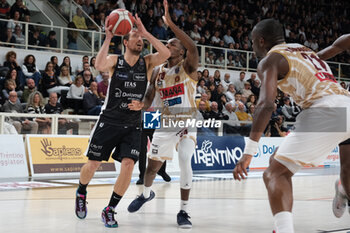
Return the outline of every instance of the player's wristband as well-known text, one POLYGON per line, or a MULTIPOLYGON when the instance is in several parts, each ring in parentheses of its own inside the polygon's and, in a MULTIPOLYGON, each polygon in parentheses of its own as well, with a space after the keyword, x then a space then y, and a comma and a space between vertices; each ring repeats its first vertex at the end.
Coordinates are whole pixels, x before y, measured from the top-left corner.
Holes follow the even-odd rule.
POLYGON ((245 148, 243 154, 248 154, 254 156, 258 151, 258 146, 259 146, 258 142, 254 141, 249 138, 247 138, 245 148))

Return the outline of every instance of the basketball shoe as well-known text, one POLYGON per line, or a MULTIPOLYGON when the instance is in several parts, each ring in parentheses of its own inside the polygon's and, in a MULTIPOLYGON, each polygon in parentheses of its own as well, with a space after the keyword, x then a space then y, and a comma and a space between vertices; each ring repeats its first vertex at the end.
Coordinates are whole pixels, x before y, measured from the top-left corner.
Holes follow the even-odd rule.
POLYGON ((104 221, 105 226, 110 228, 114 228, 118 227, 118 223, 117 222, 114 218, 115 213, 116 215, 114 208, 110 206, 108 206, 104 208, 101 215, 102 219, 103 223, 104 221))
POLYGON ((346 208, 347 202, 348 201, 340 182, 338 178, 335 183, 335 196, 333 200, 333 212, 336 217, 339 218, 344 214, 346 208))
POLYGON ((130 213, 138 211, 143 205, 145 203, 151 200, 155 197, 155 193, 151 190, 150 195, 150 197, 146 198, 142 194, 138 196, 137 197, 137 198, 132 201, 128 207, 128 210, 130 213))
POLYGON ((84 219, 87 215, 87 210, 86 203, 87 205, 86 199, 86 195, 80 194, 77 191, 76 193, 75 210, 76 216, 81 219, 84 219))
POLYGON ((158 172, 157 174, 161 176, 165 182, 170 182, 171 181, 171 177, 165 172, 158 172))
POLYGON ((190 217, 184 210, 180 210, 180 211, 177 215, 177 222, 179 227, 182 228, 192 228, 192 224, 190 220, 189 221, 190 217))

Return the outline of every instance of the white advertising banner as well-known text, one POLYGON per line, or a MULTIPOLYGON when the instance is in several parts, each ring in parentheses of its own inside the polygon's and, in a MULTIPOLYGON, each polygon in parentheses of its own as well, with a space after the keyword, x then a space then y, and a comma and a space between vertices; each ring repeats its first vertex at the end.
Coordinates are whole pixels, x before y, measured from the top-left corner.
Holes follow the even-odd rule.
MULTIPOLYGON (((253 158, 251 163, 250 168, 256 168, 254 169, 264 168, 268 167, 269 163, 270 156, 273 154, 276 149, 281 143, 283 139, 284 138, 276 137, 262 137, 259 142, 259 149, 257 154, 253 158)), ((245 140, 247 139, 246 137, 245 140)))
MULTIPOLYGON (((264 168, 268 167, 270 157, 279 146, 283 140, 283 138, 281 137, 262 137, 259 142, 259 150, 252 160, 250 167, 250 168, 257 169, 264 168)), ((340 166, 339 153, 339 147, 337 146, 328 156, 326 160, 322 163, 318 165, 321 166, 326 166, 324 167, 331 166, 340 166)), ((245 140, 247 139, 246 137, 245 140)))
POLYGON ((339 148, 339 147, 338 145, 327 157, 327 159, 320 165, 327 166, 340 166, 339 148))
POLYGON ((28 177, 28 170, 27 161, 26 157, 24 144, 23 140, 22 135, 0 135, 0 178, 28 177))

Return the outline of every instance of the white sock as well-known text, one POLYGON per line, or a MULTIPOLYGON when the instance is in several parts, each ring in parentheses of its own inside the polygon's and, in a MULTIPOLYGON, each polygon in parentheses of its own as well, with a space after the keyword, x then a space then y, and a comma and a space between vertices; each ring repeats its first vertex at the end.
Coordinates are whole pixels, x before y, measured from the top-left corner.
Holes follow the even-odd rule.
POLYGON ((145 198, 149 198, 150 196, 151 187, 148 187, 144 186, 143 195, 145 198))
POLYGON ((294 233, 293 221, 293 217, 291 212, 286 211, 282 211, 274 215, 274 221, 275 225, 276 233, 294 233))
POLYGON ((187 201, 181 200, 181 210, 182 210, 186 212, 187 212, 187 208, 189 203, 188 199, 187 201))

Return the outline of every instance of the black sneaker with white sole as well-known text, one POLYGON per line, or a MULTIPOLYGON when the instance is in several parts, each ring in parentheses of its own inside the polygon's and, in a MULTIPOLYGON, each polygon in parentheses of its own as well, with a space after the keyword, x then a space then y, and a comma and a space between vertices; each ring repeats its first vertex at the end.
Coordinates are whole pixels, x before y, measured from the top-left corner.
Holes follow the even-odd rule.
POLYGON ((180 211, 177 215, 177 222, 179 227, 182 228, 192 228, 192 224, 190 220, 189 221, 190 217, 187 212, 183 211, 185 210, 180 210, 180 211))

